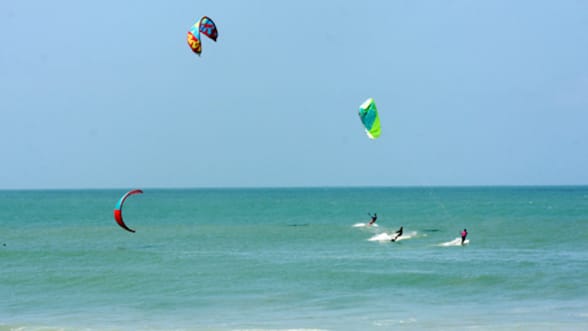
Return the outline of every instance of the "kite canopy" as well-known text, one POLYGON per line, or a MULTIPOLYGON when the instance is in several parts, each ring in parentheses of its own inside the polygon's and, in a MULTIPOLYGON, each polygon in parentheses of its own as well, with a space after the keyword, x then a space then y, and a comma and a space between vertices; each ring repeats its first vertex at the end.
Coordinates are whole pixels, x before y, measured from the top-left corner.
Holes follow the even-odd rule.
POLYGON ((118 225, 124 229, 130 232, 134 232, 136 231, 130 228, 124 223, 122 215, 122 208, 124 203, 129 196, 136 194, 142 194, 143 192, 142 190, 138 189, 134 190, 132 190, 126 193, 120 198, 115 207, 114 212, 114 218, 118 225))
POLYGON ((368 98, 359 108, 359 116, 365 128, 367 136, 371 139, 375 139, 379 137, 381 133, 380 121, 377 109, 373 98, 368 98))
POLYGON ((203 16, 200 20, 193 25, 188 32, 187 36, 187 40, 188 44, 194 53, 200 55, 202 50, 202 43, 201 34, 205 35, 211 39, 216 42, 218 35, 218 31, 214 22, 207 16, 203 16))

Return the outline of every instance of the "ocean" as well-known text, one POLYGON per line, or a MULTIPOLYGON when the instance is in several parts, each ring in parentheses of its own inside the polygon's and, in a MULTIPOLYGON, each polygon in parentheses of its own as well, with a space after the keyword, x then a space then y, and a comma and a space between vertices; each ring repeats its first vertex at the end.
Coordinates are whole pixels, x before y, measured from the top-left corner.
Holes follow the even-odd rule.
POLYGON ((0 330, 458 330, 586 330, 588 326, 588 186, 572 187, 430 187, 384 188, 160 189, 145 189, 143 194, 131 196, 124 205, 125 224, 137 231, 131 234, 118 226, 112 217, 115 204, 127 190, 62 190, 0 191, 0 330), (405 227, 402 239, 392 243, 386 237, 401 226, 405 227), (378 214, 377 227, 360 227, 374 211, 378 214), (469 244, 462 246, 459 242, 460 231, 467 227, 469 244))

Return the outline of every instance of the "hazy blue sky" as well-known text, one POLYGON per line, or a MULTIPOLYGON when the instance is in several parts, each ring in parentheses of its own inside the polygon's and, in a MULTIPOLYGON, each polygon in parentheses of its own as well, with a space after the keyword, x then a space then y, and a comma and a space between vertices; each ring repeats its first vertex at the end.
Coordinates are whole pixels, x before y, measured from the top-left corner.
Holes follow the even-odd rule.
POLYGON ((227 1, 6 1, 0 3, 0 189, 41 188, 118 188, 264 186, 450 185, 511 185, 588 184, 588 1, 227 1), (186 43, 186 31, 200 16, 209 15, 219 27, 218 43, 205 39, 201 58, 193 54, 186 43), (383 133, 379 140, 368 140, 357 116, 358 106, 368 97, 374 97, 380 111, 383 133))

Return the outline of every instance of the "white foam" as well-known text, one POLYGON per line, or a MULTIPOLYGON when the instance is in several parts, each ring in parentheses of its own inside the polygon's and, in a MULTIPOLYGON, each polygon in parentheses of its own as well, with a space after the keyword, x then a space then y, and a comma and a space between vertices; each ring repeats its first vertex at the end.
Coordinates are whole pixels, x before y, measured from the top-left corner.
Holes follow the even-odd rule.
POLYGON ((389 234, 385 233, 380 233, 368 239, 370 241, 390 241, 392 238, 389 234))
MULTIPOLYGON (((389 233, 380 233, 368 239, 370 241, 390 241, 395 237, 395 233, 387 234, 389 233)), ((417 233, 416 231, 412 231, 402 235, 402 236, 398 237, 395 241, 398 241, 410 239, 416 237, 417 233)))
POLYGON ((354 227, 376 227, 380 226, 378 224, 374 224, 370 225, 367 223, 357 223, 352 226, 354 227))
MULTIPOLYGON (((437 246, 445 247, 462 246, 461 241, 461 237, 458 237, 453 240, 443 243, 442 243, 437 246)), ((466 245, 470 243, 469 239, 467 239, 464 241, 464 245, 466 245)))

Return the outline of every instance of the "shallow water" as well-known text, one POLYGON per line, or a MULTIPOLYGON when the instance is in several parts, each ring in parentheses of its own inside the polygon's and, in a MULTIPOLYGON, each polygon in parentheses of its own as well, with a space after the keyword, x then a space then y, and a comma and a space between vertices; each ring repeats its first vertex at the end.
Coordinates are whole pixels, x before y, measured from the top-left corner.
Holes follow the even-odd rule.
POLYGON ((125 222, 138 232, 131 234, 118 227, 111 216, 114 205, 124 190, 53 191, 0 191, 0 330, 222 330, 263 329, 384 330, 401 328, 421 330, 483 329, 488 330, 584 329, 588 324, 588 246, 585 236, 588 231, 588 187, 488 187, 480 188, 359 188, 148 190, 127 200, 124 211, 125 222), (402 225, 406 237, 397 242, 370 239, 392 233, 402 225), (457 238, 464 227, 468 228, 470 245, 442 246, 457 238), (368 212, 378 212, 378 227, 354 227, 354 223, 369 222, 368 212))

